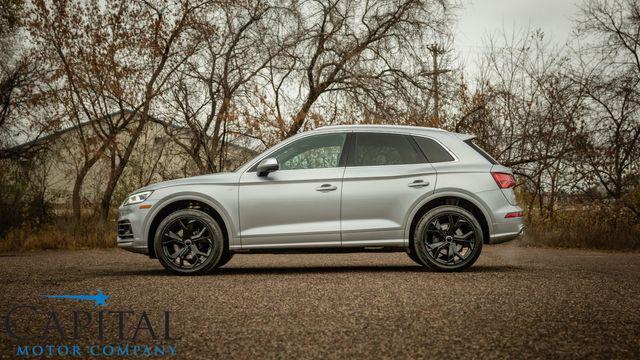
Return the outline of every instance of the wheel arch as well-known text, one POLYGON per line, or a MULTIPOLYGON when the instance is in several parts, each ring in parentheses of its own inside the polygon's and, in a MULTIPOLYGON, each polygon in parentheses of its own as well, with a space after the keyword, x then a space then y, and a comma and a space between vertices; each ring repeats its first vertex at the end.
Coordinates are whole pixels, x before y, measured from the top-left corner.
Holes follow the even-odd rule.
POLYGON ((229 216, 222 206, 206 195, 195 193, 180 193, 164 199, 161 203, 153 205, 154 211, 146 218, 144 229, 148 251, 149 258, 156 258, 154 243, 155 233, 158 226, 166 216, 178 210, 191 208, 201 210, 213 217, 219 224, 223 231, 225 247, 225 251, 229 249, 229 244, 232 238, 232 223, 229 216))
POLYGON ((459 206, 467 210, 473 214, 481 225, 483 233, 483 243, 489 243, 492 230, 492 223, 490 214, 486 210, 484 206, 470 195, 458 192, 448 191, 444 192, 438 192, 423 200, 414 207, 408 218, 407 225, 405 232, 405 237, 408 247, 412 246, 414 230, 419 220, 422 215, 435 207, 443 205, 452 205, 459 206))

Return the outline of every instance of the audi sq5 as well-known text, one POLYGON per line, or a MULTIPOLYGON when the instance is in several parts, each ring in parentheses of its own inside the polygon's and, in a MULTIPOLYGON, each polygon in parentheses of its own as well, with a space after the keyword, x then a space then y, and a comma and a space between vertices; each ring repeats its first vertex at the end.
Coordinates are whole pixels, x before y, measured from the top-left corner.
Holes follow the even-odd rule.
POLYGON ((293 136, 251 160, 234 172, 213 174, 161 182, 134 191, 119 208, 117 244, 120 248, 157 258, 166 269, 177 274, 204 274, 224 265, 236 254, 265 253, 403 251, 418 264, 439 271, 460 271, 472 265, 480 255, 483 245, 499 243, 517 238, 523 231, 522 210, 517 204, 513 189, 516 183, 511 169, 501 165, 473 142, 474 136, 430 128, 399 126, 352 125, 326 127, 293 136))

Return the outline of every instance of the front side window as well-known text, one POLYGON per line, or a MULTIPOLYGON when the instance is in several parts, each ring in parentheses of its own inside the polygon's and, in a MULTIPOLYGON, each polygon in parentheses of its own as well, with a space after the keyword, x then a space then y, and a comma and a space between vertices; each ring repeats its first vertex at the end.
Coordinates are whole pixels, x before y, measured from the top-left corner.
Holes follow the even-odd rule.
POLYGON ((370 166, 393 165, 424 163, 426 160, 423 155, 418 152, 408 136, 397 134, 373 133, 356 133, 355 140, 354 153, 349 155, 348 166, 370 166))
POLYGON ((311 136, 298 140, 279 149, 269 156, 274 157, 278 160, 280 170, 309 169, 339 167, 340 160, 346 137, 346 133, 337 133, 335 134, 324 134, 311 136))

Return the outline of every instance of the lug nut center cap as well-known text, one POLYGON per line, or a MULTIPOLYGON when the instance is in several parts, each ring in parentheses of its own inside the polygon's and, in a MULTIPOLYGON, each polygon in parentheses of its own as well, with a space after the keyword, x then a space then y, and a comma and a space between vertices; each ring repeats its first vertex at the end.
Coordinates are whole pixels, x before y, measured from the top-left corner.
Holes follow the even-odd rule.
POLYGON ((453 241, 453 237, 451 236, 446 236, 445 240, 449 242, 453 241))
POLYGON ((192 241, 190 240, 186 240, 185 243, 187 246, 191 245, 192 243, 192 241))

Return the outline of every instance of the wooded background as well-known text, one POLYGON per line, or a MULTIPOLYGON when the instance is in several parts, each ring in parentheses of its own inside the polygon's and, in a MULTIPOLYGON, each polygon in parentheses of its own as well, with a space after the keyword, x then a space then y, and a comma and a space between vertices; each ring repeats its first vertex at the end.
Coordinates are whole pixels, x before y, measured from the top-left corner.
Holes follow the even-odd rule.
POLYGON ((432 126, 479 136, 477 143, 518 175, 517 194, 527 216, 529 244, 629 249, 640 248, 640 3, 632 0, 584 0, 574 23, 574 34, 566 46, 554 46, 541 30, 498 34, 487 39, 478 69, 472 73, 459 64, 453 44, 455 19, 460 3, 443 0, 345 1, 320 0, 244 1, 142 1, 138 0, 82 1, 0 0, 0 194, 0 235, 4 249, 60 247, 113 246, 113 215, 122 198, 116 198, 119 184, 144 186, 126 179, 134 149, 150 119, 160 120, 169 136, 177 129, 190 132, 188 137, 171 137, 189 158, 189 175, 215 173, 236 167, 225 148, 238 140, 258 151, 299 132, 330 124, 372 123, 432 126), (47 149, 48 142, 39 140, 74 126, 73 139, 81 158, 69 179, 74 189, 61 210, 47 190, 38 168, 37 154, 47 149), (111 164, 103 185, 90 202, 83 187, 87 175, 99 160, 111 164), (132 116, 109 118, 108 114, 126 112, 132 116), (125 131, 127 141, 115 141, 125 131))

